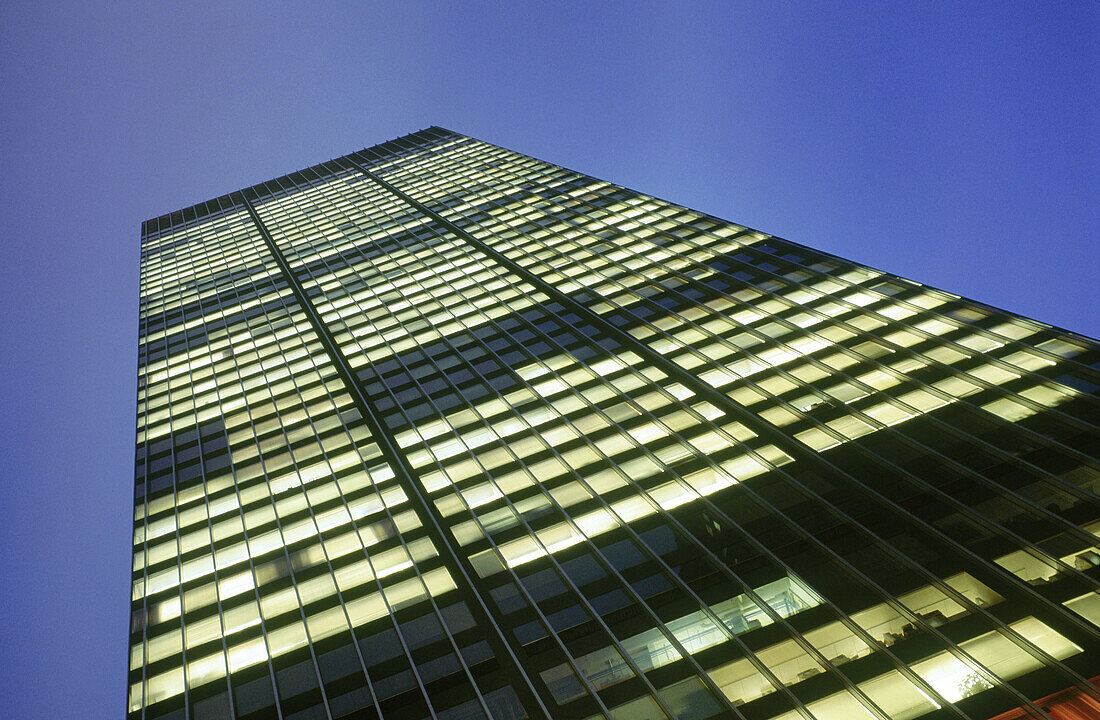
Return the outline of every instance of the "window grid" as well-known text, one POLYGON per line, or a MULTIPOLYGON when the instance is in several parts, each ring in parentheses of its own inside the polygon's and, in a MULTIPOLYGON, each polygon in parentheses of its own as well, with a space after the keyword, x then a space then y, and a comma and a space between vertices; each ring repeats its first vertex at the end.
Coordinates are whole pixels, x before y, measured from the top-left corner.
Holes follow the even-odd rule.
POLYGON ((1100 693, 1090 682, 1100 648, 1097 491, 1098 347, 1079 337, 448 131, 432 128, 143 224, 129 717, 153 720, 211 715, 339 718, 352 710, 386 718, 581 717, 911 718, 937 710, 962 718, 1018 707, 1035 715, 1033 687, 1071 688, 1100 709, 1100 693))

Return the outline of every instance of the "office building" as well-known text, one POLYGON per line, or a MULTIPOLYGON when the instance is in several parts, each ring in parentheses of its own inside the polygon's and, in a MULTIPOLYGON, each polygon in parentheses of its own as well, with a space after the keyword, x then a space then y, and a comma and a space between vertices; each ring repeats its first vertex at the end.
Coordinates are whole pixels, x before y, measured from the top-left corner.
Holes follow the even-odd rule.
POLYGON ((1095 341, 436 127, 153 219, 143 225, 129 705, 130 720, 236 718, 440 720, 551 718, 812 720, 1097 717, 1100 712, 1100 574, 1097 439, 1100 348, 1095 341))

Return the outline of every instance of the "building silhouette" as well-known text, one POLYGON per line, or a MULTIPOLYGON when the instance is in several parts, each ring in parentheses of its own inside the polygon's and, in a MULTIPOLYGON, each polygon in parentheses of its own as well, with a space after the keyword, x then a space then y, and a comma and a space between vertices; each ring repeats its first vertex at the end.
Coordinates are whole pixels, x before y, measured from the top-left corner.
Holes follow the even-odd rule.
POLYGON ((443 129, 434 127, 160 217, 143 224, 129 719, 223 718, 517 720, 521 718, 840 719, 1100 717, 1100 574, 1097 439, 1100 350, 1095 341, 443 129))

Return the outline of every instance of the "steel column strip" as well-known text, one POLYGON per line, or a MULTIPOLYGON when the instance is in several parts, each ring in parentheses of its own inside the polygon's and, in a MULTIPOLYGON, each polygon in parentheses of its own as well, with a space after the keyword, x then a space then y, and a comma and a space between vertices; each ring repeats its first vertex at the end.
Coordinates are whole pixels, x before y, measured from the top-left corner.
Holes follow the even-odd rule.
MULTIPOLYGON (((416 472, 398 446, 395 439, 379 419, 380 415, 358 384, 348 362, 330 336, 316 310, 252 204, 257 191, 249 189, 238 194, 241 201, 287 280, 292 291, 314 329, 326 353, 331 357, 334 367, 360 411, 363 421, 377 441, 381 451, 406 489, 410 503, 427 522, 424 527, 429 537, 440 548, 440 557, 456 580, 459 593, 463 596, 479 624, 493 629, 486 637, 505 673, 511 678, 513 687, 527 711, 549 718, 550 714, 542 698, 524 672, 520 663, 481 596, 475 592, 470 578, 473 569, 468 560, 456 552, 457 542, 444 533, 445 524, 419 491, 416 472)), ((483 710, 491 717, 478 685, 469 677, 483 710)))

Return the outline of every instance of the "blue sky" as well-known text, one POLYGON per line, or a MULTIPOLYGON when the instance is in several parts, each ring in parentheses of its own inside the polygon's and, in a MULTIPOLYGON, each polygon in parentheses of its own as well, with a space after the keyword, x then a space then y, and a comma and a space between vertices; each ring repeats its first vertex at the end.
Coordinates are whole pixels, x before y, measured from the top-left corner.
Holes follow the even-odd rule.
POLYGON ((1100 335, 1098 246, 1100 5, 1094 2, 933 3, 871 2, 832 7, 781 2, 595 3, 560 2, 243 3, 5 3, 0 12, 0 386, 0 716, 27 718, 116 718, 124 712, 140 221, 430 125, 439 125, 1093 337, 1100 335))

